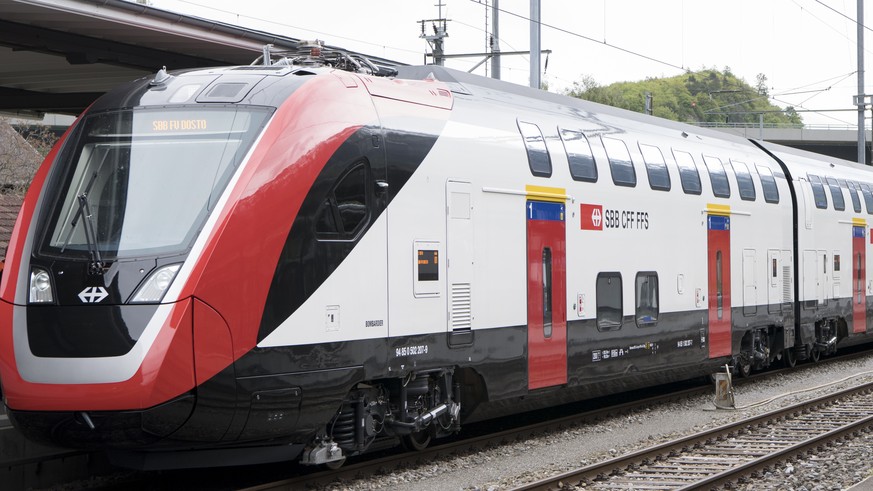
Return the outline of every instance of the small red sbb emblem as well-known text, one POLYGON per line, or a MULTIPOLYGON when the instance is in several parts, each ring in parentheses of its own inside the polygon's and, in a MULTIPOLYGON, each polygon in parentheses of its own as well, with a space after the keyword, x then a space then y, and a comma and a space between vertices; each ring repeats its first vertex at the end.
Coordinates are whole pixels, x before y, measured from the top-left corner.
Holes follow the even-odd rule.
POLYGON ((586 230, 603 230, 603 218, 602 207, 601 205, 587 204, 580 204, 581 229, 586 230))

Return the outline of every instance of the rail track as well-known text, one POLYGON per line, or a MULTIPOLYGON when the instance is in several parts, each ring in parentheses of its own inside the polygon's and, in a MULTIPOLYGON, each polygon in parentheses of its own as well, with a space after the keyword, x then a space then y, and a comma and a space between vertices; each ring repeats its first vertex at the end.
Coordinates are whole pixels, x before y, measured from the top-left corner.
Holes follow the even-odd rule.
MULTIPOLYGON (((640 409, 698 396, 712 394, 712 385, 703 384, 698 386, 639 399, 620 404, 601 403, 601 408, 574 413, 569 415, 522 425, 518 424, 507 430, 472 436, 465 430, 464 437, 451 442, 433 446, 419 452, 395 454, 363 461, 334 470, 316 472, 243 488, 249 491, 281 489, 319 488, 340 482, 347 482, 397 469, 402 469, 454 455, 458 455, 527 438, 533 436, 558 431, 578 425, 590 424, 607 417, 613 417, 640 409)), ((760 373, 748 378, 734 379, 737 386, 763 378, 776 376, 787 371, 813 370, 828 363, 869 355, 869 350, 855 353, 848 353, 813 364, 800 365, 793 369, 778 369, 760 373)), ((544 487, 531 489, 559 489, 544 482, 544 487)), ((568 479, 558 479, 554 483, 568 484, 568 479)), ((633 489, 646 489, 639 486, 633 489)), ((601 471, 607 475, 611 472, 601 471)))
POLYGON ((712 388, 708 386, 696 386, 684 389, 616 405, 610 404, 600 408, 554 419, 550 419, 504 430, 460 438, 450 442, 432 446, 418 452, 408 452, 367 460, 335 470, 327 470, 294 477, 288 479, 242 488, 246 491, 260 491, 282 489, 300 489, 305 487, 314 488, 345 480, 357 479, 392 469, 401 468, 464 452, 472 451, 566 428, 573 425, 596 421, 603 418, 616 416, 643 407, 666 403, 684 398, 711 392, 712 388))
POLYGON ((859 386, 685 437, 600 463, 588 466, 516 488, 515 491, 536 491, 578 488, 600 490, 634 489, 639 490, 651 489, 668 490, 709 489, 738 481, 745 476, 773 465, 778 462, 836 440, 866 431, 873 425, 873 382, 859 386))
MULTIPOLYGON (((564 430, 578 425, 595 424, 599 421, 645 408, 696 397, 713 394, 712 384, 701 384, 680 390, 659 388, 656 396, 643 397, 640 391, 610 398, 568 405, 569 409, 544 411, 538 416, 526 419, 526 424, 520 423, 518 416, 507 422, 495 424, 483 423, 466 426, 459 438, 415 452, 388 451, 353 459, 338 470, 316 469, 287 464, 271 464, 246 470, 240 468, 178 471, 158 473, 119 471, 117 476, 109 475, 105 483, 90 481, 80 488, 73 484, 68 489, 123 489, 131 487, 171 488, 181 482, 194 483, 203 488, 215 487, 252 490, 329 488, 333 485, 350 483, 356 480, 397 470, 413 468, 424 463, 434 462, 456 455, 468 455, 492 447, 564 430), (509 429, 494 430, 501 425, 509 429), (631 398, 630 402, 616 403, 631 398)), ((792 372, 814 370, 830 363, 869 355, 871 351, 863 350, 852 353, 847 353, 813 364, 798 365, 792 372)), ((735 381, 737 385, 779 375, 784 370, 773 370, 735 381)))

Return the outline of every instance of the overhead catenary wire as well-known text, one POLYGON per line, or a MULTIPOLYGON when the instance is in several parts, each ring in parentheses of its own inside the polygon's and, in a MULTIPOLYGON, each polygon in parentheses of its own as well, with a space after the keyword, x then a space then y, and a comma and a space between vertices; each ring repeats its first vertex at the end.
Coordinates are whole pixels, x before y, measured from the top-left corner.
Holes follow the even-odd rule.
POLYGON ((191 5, 196 7, 210 10, 239 18, 246 18, 254 21, 268 23, 278 26, 330 37, 332 39, 340 39, 372 46, 384 49, 389 49, 397 51, 420 55, 420 51, 396 47, 350 37, 322 31, 318 31, 307 28, 284 23, 271 19, 262 18, 222 9, 209 5, 202 4, 191 0, 175 0, 181 3, 191 5))
POLYGON ((817 3, 821 5, 835 13, 856 24, 860 25, 865 30, 873 32, 873 29, 870 28, 863 23, 863 18, 862 20, 854 19, 843 13, 826 4, 820 0, 813 0, 817 3))
MULTIPOLYGON (((541 27, 545 27, 572 36, 599 44, 660 64, 683 71, 688 71, 686 67, 662 60, 633 50, 609 43, 604 40, 599 40, 576 32, 539 21, 538 23, 541 27)), ((506 14, 528 22, 533 21, 528 17, 502 8, 498 8, 499 11, 506 14)), ((485 0, 469 0, 475 3, 482 5, 486 5, 485 0)))
MULTIPOLYGON (((383 43, 377 43, 356 37, 345 35, 337 35, 332 32, 315 30, 290 23, 283 22, 276 17, 258 16, 256 12, 247 11, 239 12, 232 8, 225 8, 200 0, 174 0, 180 3, 217 13, 227 18, 229 22, 239 21, 244 22, 264 22, 287 29, 312 33, 312 35, 324 36, 353 42, 395 52, 413 54, 417 56, 421 54, 421 50, 409 49, 409 45, 400 47, 383 43)), ((657 56, 651 56, 641 51, 607 42, 605 37, 601 40, 557 25, 539 22, 548 29, 563 33, 578 39, 598 44, 669 68, 687 72, 691 70, 686 65, 683 52, 683 60, 678 64, 657 56)), ((816 14, 813 2, 850 20, 855 21, 819 0, 806 1, 802 0, 789 0, 817 21, 830 29, 835 30, 832 25, 816 14)), ((576 82, 560 77, 558 72, 553 72, 549 78, 562 84, 569 86, 576 82)), ((529 17, 515 13, 504 8, 498 10, 506 15, 530 22, 529 17)), ((506 66, 507 71, 524 73, 530 70, 525 68, 506 66)), ((476 4, 490 7, 490 2, 485 0, 470 0, 476 4)), ((500 39, 505 43, 507 39, 500 39)), ((527 57, 519 57, 520 60, 527 57)), ((865 29, 870 30, 866 25, 865 29)))

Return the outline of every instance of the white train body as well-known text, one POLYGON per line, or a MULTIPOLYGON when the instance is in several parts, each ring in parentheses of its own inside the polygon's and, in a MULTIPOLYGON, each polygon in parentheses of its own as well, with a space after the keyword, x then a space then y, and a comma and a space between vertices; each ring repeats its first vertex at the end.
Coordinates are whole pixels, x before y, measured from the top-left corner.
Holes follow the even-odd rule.
POLYGON ((0 313, 5 319, 0 346, 3 393, 12 419, 30 435, 64 445, 125 449, 128 465, 151 467, 195 465, 200 454, 214 465, 301 457, 306 464, 329 463, 365 451, 377 437, 399 437, 415 448, 459 429, 462 422, 709 374, 728 363, 743 374, 781 360, 816 359, 840 346, 869 341, 872 284, 868 218, 873 210, 873 171, 851 163, 435 67, 405 67, 392 79, 311 67, 271 66, 197 70, 122 87, 97 101, 45 163, 22 209, 0 288, 0 313), (149 236, 149 230, 133 230, 140 196, 139 184, 198 178, 200 172, 155 178, 140 156, 156 150, 167 169, 188 169, 193 141, 221 156, 222 178, 198 183, 204 202, 168 200, 159 211, 184 210, 192 225, 178 244, 122 255, 125 240, 149 236), (164 275, 163 292, 140 294, 154 275, 164 275), (88 168, 100 153, 108 165, 88 168), (127 168, 136 168, 140 180, 127 180, 127 168))

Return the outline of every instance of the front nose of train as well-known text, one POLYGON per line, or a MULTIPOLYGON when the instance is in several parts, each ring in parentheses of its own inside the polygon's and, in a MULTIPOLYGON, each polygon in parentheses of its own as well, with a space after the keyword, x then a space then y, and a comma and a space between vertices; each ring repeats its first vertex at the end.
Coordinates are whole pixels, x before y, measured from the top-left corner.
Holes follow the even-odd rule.
MULTIPOLYGON (((104 335, 144 324, 141 335, 128 352, 120 355, 70 357, 35 356, 33 346, 44 344, 36 353, 47 354, 46 349, 59 350, 65 345, 61 342, 45 343, 38 340, 15 344, 18 372, 3 373, 4 394, 12 422, 32 438, 69 447, 159 448, 200 445, 206 442, 219 442, 229 434, 237 411, 236 392, 232 360, 232 342, 228 327, 218 312, 201 301, 189 297, 172 303, 149 307, 133 305, 79 306, 53 306, 48 309, 2 303, 3 316, 32 333, 42 329, 56 330, 55 324, 70 331, 102 328, 104 335)), ((81 342, 67 347, 84 346, 81 342)))

